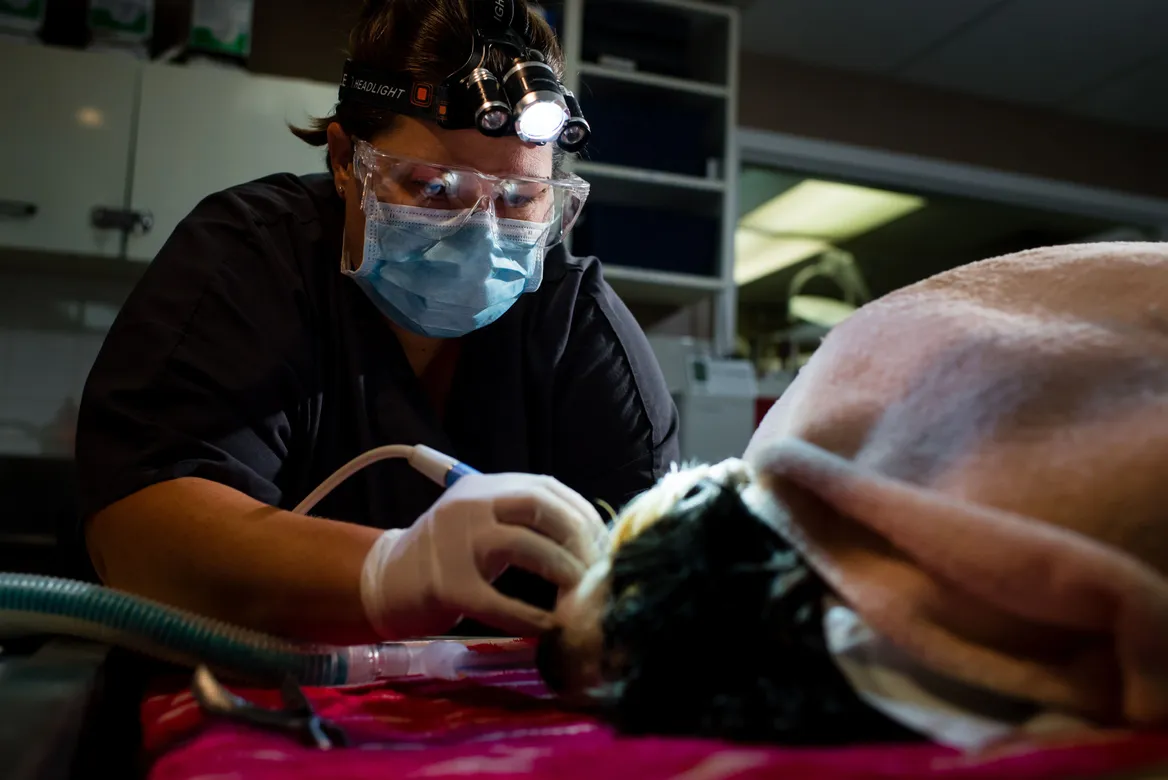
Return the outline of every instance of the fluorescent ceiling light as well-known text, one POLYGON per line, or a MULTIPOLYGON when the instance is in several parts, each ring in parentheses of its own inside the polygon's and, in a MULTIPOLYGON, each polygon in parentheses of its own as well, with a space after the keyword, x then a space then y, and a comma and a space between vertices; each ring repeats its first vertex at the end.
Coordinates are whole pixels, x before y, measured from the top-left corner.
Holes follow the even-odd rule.
POLYGON ((777 238, 745 229, 739 228, 735 236, 735 282, 740 285, 746 284, 825 252, 831 246, 827 241, 799 238, 791 239, 777 238))
POLYGON ((819 254, 831 245, 845 241, 901 218, 923 207, 926 201, 920 197, 847 184, 808 179, 756 208, 741 219, 736 236, 735 281, 739 284, 745 284, 819 254))

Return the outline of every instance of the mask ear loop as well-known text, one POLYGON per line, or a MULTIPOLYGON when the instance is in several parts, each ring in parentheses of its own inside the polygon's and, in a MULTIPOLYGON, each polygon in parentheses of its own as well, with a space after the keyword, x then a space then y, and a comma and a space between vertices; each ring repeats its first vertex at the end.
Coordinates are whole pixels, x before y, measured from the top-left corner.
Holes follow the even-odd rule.
POLYGON ((359 201, 363 211, 367 209, 366 199, 369 189, 367 181, 372 172, 367 165, 362 165, 362 156, 363 142, 354 136, 349 139, 354 149, 350 163, 354 184, 359 190, 359 201))
MULTIPOLYGON (((373 173, 371 166, 362 163, 362 142, 357 137, 349 137, 353 150, 350 165, 354 186, 358 188, 358 197, 362 212, 367 221, 369 217, 368 199, 371 189, 369 185, 369 180, 373 173)), ((348 240, 348 231, 343 229, 342 234, 341 265, 342 272, 356 273, 363 263, 364 246, 361 247, 361 260, 354 264, 350 246, 348 240)))

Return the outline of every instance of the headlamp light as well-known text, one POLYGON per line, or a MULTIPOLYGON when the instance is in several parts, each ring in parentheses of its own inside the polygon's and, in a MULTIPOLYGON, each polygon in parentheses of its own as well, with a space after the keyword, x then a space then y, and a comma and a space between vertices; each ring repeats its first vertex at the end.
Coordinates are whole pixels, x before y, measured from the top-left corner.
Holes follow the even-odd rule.
POLYGON ((527 17, 511 0, 473 0, 475 37, 472 53, 465 66, 448 76, 438 87, 416 81, 410 74, 389 74, 347 61, 340 89, 340 100, 362 102, 398 113, 433 121, 445 129, 477 128, 484 135, 498 137, 512 132, 526 143, 546 144, 555 141, 566 152, 579 152, 590 139, 590 126, 584 118, 578 100, 561 83, 537 50, 531 48, 527 17), (512 66, 501 78, 483 65, 491 48, 507 52, 512 66))
POLYGON ((558 138, 569 117, 568 107, 561 92, 559 83, 550 67, 542 61, 517 61, 503 78, 504 91, 511 106, 516 123, 515 132, 525 142, 544 144, 558 138))

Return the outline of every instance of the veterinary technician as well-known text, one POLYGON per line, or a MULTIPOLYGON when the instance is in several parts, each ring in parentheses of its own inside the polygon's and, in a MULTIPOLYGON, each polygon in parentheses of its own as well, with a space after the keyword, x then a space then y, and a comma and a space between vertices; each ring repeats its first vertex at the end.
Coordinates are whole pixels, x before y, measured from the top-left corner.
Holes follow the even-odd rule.
POLYGON ((562 54, 548 25, 521 0, 390 0, 366 3, 354 30, 335 113, 295 132, 308 143, 327 148, 328 174, 271 176, 206 197, 178 226, 120 311, 89 377, 81 405, 77 439, 82 525, 92 566, 105 584, 236 624, 291 637, 340 643, 457 632, 535 633, 547 628, 557 588, 571 587, 598 551, 605 529, 593 501, 618 505, 652 484, 677 457, 677 413, 644 334, 601 275, 597 260, 570 258, 560 243, 583 206, 588 186, 558 165, 590 132, 574 96, 562 89, 562 54), (445 492, 400 460, 377 463, 348 479, 307 517, 287 511, 340 466, 369 449, 386 444, 426 444, 479 470, 445 492))

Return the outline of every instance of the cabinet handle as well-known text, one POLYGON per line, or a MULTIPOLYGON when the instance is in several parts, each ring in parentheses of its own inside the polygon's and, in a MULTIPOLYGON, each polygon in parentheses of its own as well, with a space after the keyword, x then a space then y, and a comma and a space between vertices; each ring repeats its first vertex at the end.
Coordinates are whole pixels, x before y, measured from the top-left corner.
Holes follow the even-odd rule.
POLYGON ((91 214, 91 221, 93 226, 99 229, 109 229, 118 230, 124 233, 147 233, 152 229, 154 220, 152 213, 148 211, 139 211, 124 209, 114 209, 102 207, 95 207, 91 214))
POLYGON ((0 200, 0 218, 8 218, 12 219, 25 218, 30 218, 38 214, 39 208, 35 203, 11 200, 0 200))

